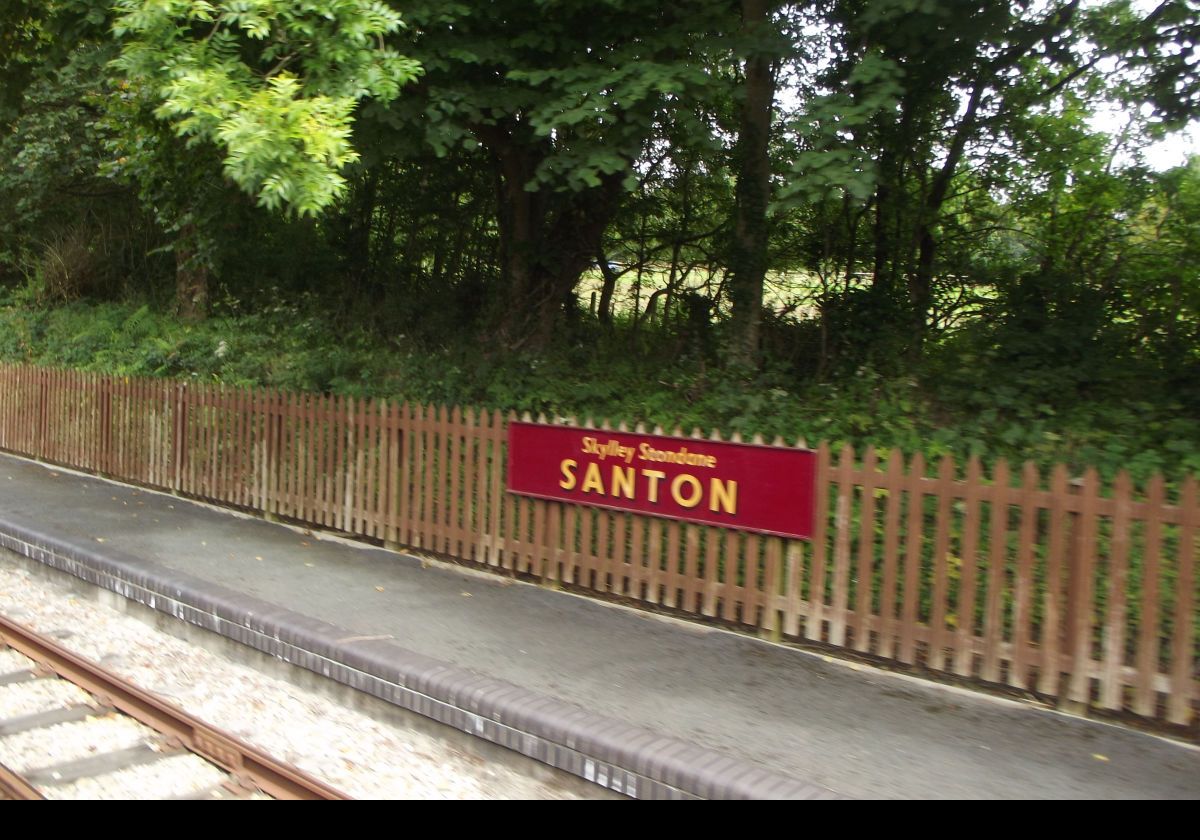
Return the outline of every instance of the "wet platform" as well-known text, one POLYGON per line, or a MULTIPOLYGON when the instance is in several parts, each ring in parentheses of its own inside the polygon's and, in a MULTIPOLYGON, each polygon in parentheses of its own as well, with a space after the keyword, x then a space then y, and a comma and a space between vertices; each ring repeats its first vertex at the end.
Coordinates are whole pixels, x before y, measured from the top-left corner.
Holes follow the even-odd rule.
POLYGON ((280 524, 0 454, 0 546, 160 611, 619 792, 642 798, 787 798, 868 797, 971 798, 1194 798, 1200 795, 1200 751, 1195 746, 1017 701, 943 685, 698 624, 692 624, 280 524))

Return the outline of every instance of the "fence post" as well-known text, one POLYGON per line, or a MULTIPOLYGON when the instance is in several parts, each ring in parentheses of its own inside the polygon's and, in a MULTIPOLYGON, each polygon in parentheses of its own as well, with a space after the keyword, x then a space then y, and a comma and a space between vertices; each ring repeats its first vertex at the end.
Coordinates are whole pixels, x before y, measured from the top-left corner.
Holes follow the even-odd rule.
POLYGON ((829 508, 829 486, 832 476, 830 446, 826 441, 819 445, 816 475, 816 496, 814 504, 814 526, 812 542, 812 573, 810 593, 810 611, 805 622, 805 639, 820 642, 824 641, 823 627, 826 611, 824 602, 829 508))
POLYGON ((1075 503, 1070 518, 1071 525, 1069 577, 1066 589, 1067 597, 1066 645, 1064 649, 1070 657, 1070 669, 1065 690, 1058 700, 1059 708, 1078 714, 1085 713, 1090 703, 1093 594, 1097 522, 1096 515, 1096 502, 1098 494, 1098 477, 1094 469, 1089 469, 1081 480, 1071 481, 1071 488, 1075 503))
POLYGON ((404 431, 402 407, 393 402, 387 402, 387 419, 384 430, 388 460, 385 470, 386 494, 384 544, 386 549, 397 551, 402 550, 402 523, 407 512, 403 504, 403 484, 401 480, 401 465, 406 458, 407 441, 404 431))
MULTIPOLYGON (((263 407, 267 436, 266 452, 264 468, 264 483, 265 489, 262 507, 263 518, 270 523, 279 521, 278 511, 280 507, 280 481, 282 474, 281 463, 282 459, 283 411, 282 407, 283 393, 275 389, 267 391, 263 407)), ((349 531, 348 522, 344 527, 349 531)))
POLYGON ((1177 574, 1175 612, 1173 622, 1173 637, 1171 641, 1170 687, 1167 702, 1167 719, 1171 724, 1188 725, 1193 717, 1193 696, 1195 692, 1196 636, 1195 623, 1195 543, 1198 523, 1197 482, 1194 476, 1190 476, 1184 481, 1179 500, 1180 525, 1177 552, 1177 574))
POLYGON ((174 495, 178 495, 182 488, 183 473, 186 448, 184 442, 187 425, 187 416, 186 383, 181 382, 176 384, 174 396, 171 448, 172 476, 171 491, 174 495))
POLYGON ((35 457, 39 460, 46 460, 48 420, 48 391, 49 385, 46 370, 38 370, 38 422, 37 445, 35 457))
POLYGON ((99 376, 96 381, 100 418, 97 444, 96 449, 96 468, 99 472, 111 474, 112 430, 112 404, 111 381, 108 376, 99 376))

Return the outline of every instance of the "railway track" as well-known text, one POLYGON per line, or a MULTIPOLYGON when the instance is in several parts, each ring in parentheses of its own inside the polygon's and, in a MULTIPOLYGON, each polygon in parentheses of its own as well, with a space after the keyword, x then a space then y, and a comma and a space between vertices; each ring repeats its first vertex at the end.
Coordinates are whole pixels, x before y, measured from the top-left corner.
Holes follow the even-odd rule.
POLYGON ((0 799, 135 798, 222 799, 228 798, 347 799, 346 795, 295 768, 278 761, 249 744, 174 707, 52 641, 0 616, 0 799))

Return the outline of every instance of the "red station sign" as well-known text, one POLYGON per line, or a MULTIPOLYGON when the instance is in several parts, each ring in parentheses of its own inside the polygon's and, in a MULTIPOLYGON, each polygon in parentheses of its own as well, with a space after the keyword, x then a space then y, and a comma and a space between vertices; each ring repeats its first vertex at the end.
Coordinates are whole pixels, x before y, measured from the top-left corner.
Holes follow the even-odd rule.
POLYGON ((512 493, 536 498, 583 504, 793 538, 810 539, 813 531, 816 461, 815 452, 800 449, 513 422, 508 429, 508 489, 512 493))

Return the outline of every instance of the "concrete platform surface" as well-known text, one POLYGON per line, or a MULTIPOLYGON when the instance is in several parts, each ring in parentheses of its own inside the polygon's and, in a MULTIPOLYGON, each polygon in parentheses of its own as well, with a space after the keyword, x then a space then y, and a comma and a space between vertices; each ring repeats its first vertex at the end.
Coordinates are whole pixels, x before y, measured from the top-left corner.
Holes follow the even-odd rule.
POLYGON ((353 544, 0 454, 0 534, 24 545, 60 545, 59 555, 111 560, 129 576, 179 577, 178 597, 210 590, 230 603, 267 604, 310 619, 359 655, 367 642, 413 655, 428 668, 439 664, 482 679, 479 696, 517 696, 557 699, 557 735, 566 749, 588 750, 572 740, 572 720, 587 717, 630 725, 630 739, 658 732, 671 743, 660 749, 669 768, 626 768, 649 777, 684 772, 692 759, 706 764, 710 783, 720 773, 713 753, 730 757, 735 776, 756 765, 766 772, 754 783, 779 795, 819 796, 824 789, 848 797, 997 798, 1200 798, 1200 751, 1195 746, 1018 702, 916 679, 699 625, 693 625, 467 570, 424 564, 417 558, 353 544), (794 789, 778 783, 781 777, 796 781, 794 789))

